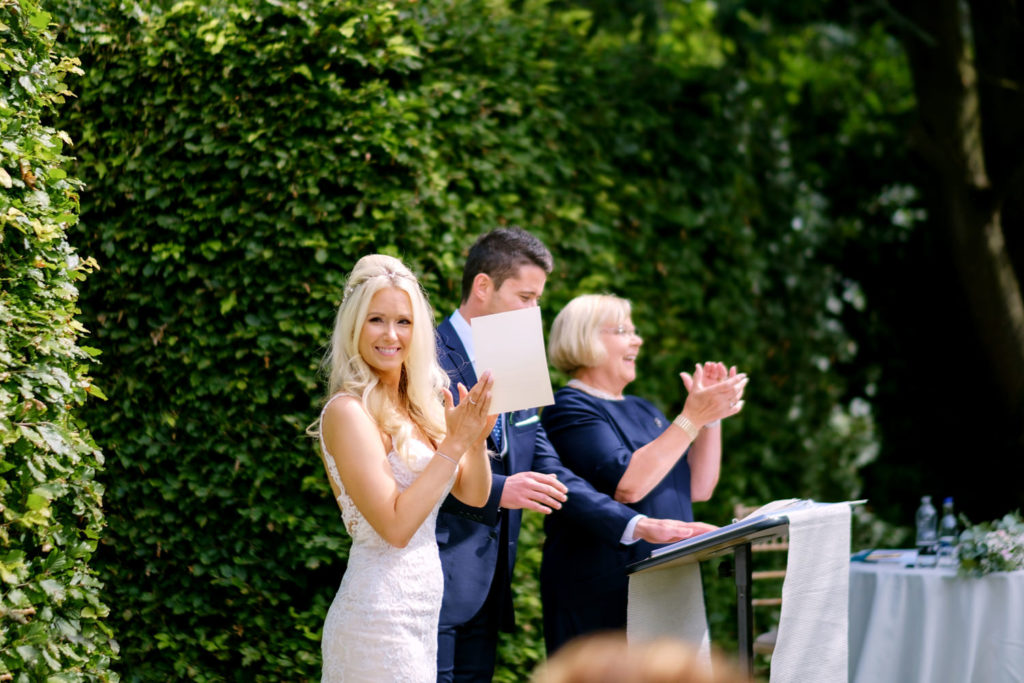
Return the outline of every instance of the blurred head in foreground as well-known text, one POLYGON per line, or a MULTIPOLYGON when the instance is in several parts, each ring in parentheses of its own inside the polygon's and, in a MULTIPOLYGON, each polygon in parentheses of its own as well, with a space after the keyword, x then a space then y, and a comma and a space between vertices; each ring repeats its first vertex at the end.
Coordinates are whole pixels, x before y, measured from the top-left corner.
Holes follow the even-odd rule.
POLYGON ((625 633, 611 632, 577 638, 560 649, 534 672, 531 683, 750 683, 750 679, 741 674, 735 666, 717 654, 711 657, 711 666, 699 659, 697 648, 685 642, 667 637, 645 642, 627 642, 625 633))

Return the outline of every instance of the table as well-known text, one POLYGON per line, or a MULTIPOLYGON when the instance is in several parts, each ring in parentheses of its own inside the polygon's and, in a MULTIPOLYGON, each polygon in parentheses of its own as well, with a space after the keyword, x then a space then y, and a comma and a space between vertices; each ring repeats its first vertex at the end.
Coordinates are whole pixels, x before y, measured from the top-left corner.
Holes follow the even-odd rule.
POLYGON ((978 578, 957 577, 955 569, 937 568, 907 568, 897 565, 852 562, 850 568, 849 651, 850 683, 1024 683, 1024 571, 997 573, 978 578))

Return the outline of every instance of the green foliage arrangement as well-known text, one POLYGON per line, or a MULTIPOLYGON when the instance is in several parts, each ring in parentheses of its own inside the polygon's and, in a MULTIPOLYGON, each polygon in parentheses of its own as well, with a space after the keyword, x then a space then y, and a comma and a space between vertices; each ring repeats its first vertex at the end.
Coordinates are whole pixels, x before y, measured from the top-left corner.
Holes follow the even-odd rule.
POLYGON ((1024 570, 1024 520, 1018 510, 1006 515, 998 520, 971 525, 965 518, 961 520, 965 527, 959 538, 957 549, 959 560, 959 574, 967 576, 983 576, 992 572, 1024 570))
POLYGON ((72 138, 50 122, 57 109, 71 95, 64 82, 69 73, 82 74, 75 59, 56 57, 51 17, 35 0, 0 1, 0 680, 29 681, 118 680, 108 669, 117 647, 104 620, 109 610, 100 597, 101 586, 90 563, 105 522, 101 508, 103 487, 97 480, 104 457, 77 415, 89 394, 104 398, 88 374, 94 349, 77 344, 85 330, 78 318, 78 284, 97 266, 91 258, 80 258, 68 242, 69 231, 78 221, 80 182, 67 174, 70 159, 64 153, 72 138))
MULTIPOLYGON (((314 679, 319 675, 319 628, 345 567, 348 545, 315 448, 303 433, 322 399, 318 367, 347 271, 359 256, 375 250, 400 256, 420 275, 440 316, 456 307, 463 252, 478 234, 499 225, 520 224, 549 243, 557 260, 543 303, 548 321, 569 298, 583 292, 612 291, 635 301, 634 321, 647 339, 633 391, 676 411, 684 399, 678 372, 709 358, 736 364, 753 376, 747 410, 725 426, 726 465, 716 498, 696 511, 709 522, 727 523, 733 502, 796 496, 839 500, 858 494, 857 469, 874 454, 870 406, 837 370, 855 352, 838 320, 856 303, 855 290, 821 254, 848 230, 807 180, 810 164, 791 149, 780 103, 768 97, 770 77, 742 80, 747 68, 706 3, 666 2, 674 21, 654 32, 605 29, 586 11, 537 2, 477 0, 406 3, 348 1, 120 3, 100 1, 62 10, 71 52, 82 57, 86 73, 65 124, 77 141, 78 175, 85 180, 82 247, 104 264, 83 292, 82 308, 104 356, 99 379, 112 398, 86 415, 107 456, 107 529, 96 560, 107 590, 125 680, 268 681, 314 679)), ((518 632, 502 640, 498 681, 524 681, 543 654, 537 580, 541 518, 527 515, 517 573, 518 632)), ((733 606, 710 600, 712 625, 728 634, 733 606)))

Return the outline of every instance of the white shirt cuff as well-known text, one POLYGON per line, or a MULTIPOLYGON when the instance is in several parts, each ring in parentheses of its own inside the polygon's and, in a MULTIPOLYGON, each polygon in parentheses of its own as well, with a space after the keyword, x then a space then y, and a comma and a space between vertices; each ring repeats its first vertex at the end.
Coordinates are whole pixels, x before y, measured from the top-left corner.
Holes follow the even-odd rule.
POLYGON ((640 539, 634 538, 635 529, 640 520, 646 517, 646 515, 638 514, 632 518, 628 523, 621 538, 620 543, 624 545, 632 545, 640 539))

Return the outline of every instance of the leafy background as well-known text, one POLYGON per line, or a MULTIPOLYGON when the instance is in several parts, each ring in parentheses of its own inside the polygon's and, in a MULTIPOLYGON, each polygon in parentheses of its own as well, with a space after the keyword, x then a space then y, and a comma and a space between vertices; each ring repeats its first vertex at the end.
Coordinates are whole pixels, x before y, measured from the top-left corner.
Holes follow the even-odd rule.
POLYGON ((105 522, 101 506, 104 487, 97 478, 105 459, 79 416, 88 394, 104 397, 88 374, 96 349, 78 344, 84 331, 76 304, 79 283, 97 266, 94 259, 80 257, 67 239, 78 220, 80 181, 68 175, 66 149, 72 142, 67 132, 52 126, 53 115, 70 94, 64 81, 71 74, 81 74, 77 59, 53 55, 55 40, 48 28, 52 17, 32 0, 0 3, 0 680, 46 680, 50 672, 64 672, 63 680, 118 680, 108 669, 117 648, 110 626, 103 620, 109 611, 90 561, 105 522))

